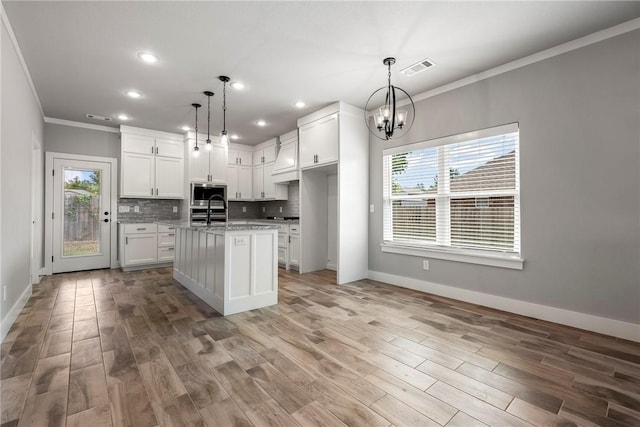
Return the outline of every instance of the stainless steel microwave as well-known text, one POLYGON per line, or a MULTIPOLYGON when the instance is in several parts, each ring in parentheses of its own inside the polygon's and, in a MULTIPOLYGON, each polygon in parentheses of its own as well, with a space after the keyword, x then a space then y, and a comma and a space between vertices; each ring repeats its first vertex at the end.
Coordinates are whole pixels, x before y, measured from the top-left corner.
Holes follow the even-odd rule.
POLYGON ((218 198, 212 200, 211 205, 212 209, 218 209, 223 208, 227 200, 227 189, 226 185, 215 185, 204 183, 191 183, 190 205, 193 207, 207 206, 209 199, 212 195, 219 195, 224 199, 225 203, 224 203, 218 198))

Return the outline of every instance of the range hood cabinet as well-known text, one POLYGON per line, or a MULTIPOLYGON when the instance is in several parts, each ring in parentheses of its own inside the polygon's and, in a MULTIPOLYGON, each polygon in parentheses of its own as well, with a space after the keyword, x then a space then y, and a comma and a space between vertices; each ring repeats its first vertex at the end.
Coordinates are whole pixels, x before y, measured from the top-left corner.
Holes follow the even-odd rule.
POLYGON ((272 174, 273 180, 276 183, 284 183, 299 179, 298 156, 298 132, 297 129, 280 137, 280 149, 276 158, 272 174))

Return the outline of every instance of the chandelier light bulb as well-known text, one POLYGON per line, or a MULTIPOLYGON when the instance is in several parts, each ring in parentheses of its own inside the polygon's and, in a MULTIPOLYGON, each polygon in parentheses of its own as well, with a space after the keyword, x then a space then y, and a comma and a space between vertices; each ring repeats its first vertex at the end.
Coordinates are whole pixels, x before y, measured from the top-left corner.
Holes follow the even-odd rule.
POLYGON ((200 153, 199 147, 195 145, 193 153, 193 157, 195 158, 199 157, 200 153))
POLYGON ((212 149, 212 143, 210 139, 207 139, 206 143, 206 147, 207 151, 211 151, 212 149))

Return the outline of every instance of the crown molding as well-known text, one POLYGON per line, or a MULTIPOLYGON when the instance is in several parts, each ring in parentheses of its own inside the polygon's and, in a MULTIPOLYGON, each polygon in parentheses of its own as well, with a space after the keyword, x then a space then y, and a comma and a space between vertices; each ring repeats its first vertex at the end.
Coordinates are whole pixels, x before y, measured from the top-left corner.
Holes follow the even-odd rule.
POLYGON ((640 17, 632 20, 585 36, 530 55, 487 70, 453 82, 425 92, 423 92, 412 97, 413 101, 415 102, 439 95, 452 90, 514 70, 584 47, 636 30, 640 29, 640 17))
POLYGON ((120 134, 120 129, 111 127, 80 122, 67 120, 48 117, 44 116, 44 122, 47 123, 75 127, 88 129, 120 134))

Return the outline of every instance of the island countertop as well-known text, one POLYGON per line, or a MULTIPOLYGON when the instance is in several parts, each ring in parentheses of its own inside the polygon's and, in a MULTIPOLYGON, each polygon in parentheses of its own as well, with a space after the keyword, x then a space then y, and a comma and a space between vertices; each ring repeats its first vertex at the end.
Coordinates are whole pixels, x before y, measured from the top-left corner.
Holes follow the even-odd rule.
POLYGON ((207 226, 193 226, 188 221, 176 220, 168 220, 164 221, 157 221, 157 224, 162 224, 178 228, 196 230, 202 232, 212 232, 216 233, 231 231, 265 230, 274 229, 278 229, 278 225, 256 224, 241 224, 230 222, 215 222, 207 226))

